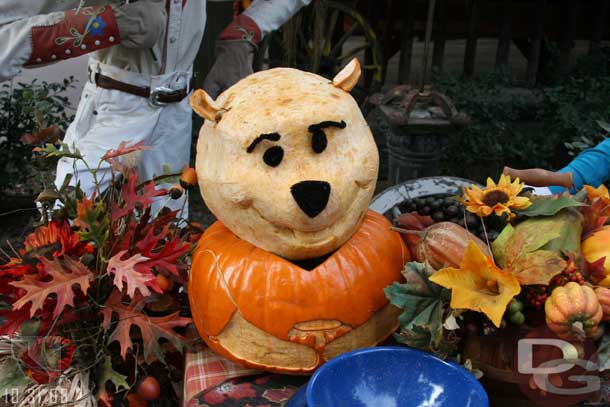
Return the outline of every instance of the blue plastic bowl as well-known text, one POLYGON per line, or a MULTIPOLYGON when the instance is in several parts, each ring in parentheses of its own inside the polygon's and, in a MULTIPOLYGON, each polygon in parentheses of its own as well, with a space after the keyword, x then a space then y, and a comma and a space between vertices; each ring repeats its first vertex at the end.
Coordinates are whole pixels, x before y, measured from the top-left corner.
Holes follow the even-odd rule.
POLYGON ((444 361, 428 353, 404 347, 376 347, 353 351, 334 358, 316 371, 309 382, 305 393, 306 407, 454 407, 458 406, 469 407, 488 407, 489 403, 486 392, 477 380, 465 369, 457 364, 444 361))

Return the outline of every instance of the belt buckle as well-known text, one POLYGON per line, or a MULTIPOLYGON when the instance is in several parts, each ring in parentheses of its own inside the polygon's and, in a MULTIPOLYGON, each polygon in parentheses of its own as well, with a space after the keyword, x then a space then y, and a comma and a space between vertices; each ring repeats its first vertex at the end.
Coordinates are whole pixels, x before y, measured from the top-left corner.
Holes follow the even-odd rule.
POLYGON ((170 103, 163 102, 159 100, 159 96, 167 96, 175 94, 179 92, 179 91, 170 88, 164 87, 157 87, 151 91, 149 98, 149 102, 152 106, 159 107, 165 106, 170 103))

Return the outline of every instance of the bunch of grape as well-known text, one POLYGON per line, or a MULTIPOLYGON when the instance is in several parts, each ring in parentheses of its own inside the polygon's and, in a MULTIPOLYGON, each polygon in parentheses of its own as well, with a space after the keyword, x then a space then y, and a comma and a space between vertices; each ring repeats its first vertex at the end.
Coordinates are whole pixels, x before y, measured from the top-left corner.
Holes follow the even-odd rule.
POLYGON ((539 310, 543 308, 547 298, 548 298, 548 287, 543 285, 530 285, 524 287, 525 293, 525 297, 526 301, 536 309, 539 310))
POLYGON ((576 268, 566 268, 563 272, 553 277, 549 283, 549 287, 563 286, 570 282, 575 282, 581 285, 585 285, 585 279, 581 272, 576 268))
MULTIPOLYGON (((399 207, 400 213, 416 212, 420 215, 431 217, 433 221, 438 222, 449 221, 464 227, 484 241, 486 241, 485 234, 481 219, 475 215, 465 210, 464 206, 458 202, 449 194, 442 194, 415 198, 404 201, 399 207)), ((490 228, 486 225, 488 239, 491 243, 499 234, 497 230, 490 228)))

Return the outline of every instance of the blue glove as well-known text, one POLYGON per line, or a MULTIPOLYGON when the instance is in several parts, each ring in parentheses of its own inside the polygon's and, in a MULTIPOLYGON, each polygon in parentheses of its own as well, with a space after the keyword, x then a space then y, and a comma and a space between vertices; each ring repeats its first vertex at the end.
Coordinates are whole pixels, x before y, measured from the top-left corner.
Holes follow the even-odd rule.
MULTIPOLYGON (((582 152, 565 167, 558 171, 562 173, 569 172, 573 173, 573 188, 571 192, 581 189, 585 184, 590 185, 596 188, 603 183, 610 179, 610 139, 606 139, 593 148, 588 149, 582 152)), ((554 194, 564 192, 566 188, 554 186, 549 188, 554 194)))

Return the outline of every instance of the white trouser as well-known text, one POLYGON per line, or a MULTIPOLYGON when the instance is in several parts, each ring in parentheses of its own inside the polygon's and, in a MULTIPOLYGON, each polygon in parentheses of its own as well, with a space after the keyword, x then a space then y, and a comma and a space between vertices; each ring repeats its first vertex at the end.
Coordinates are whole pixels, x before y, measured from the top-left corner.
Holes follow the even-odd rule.
MULTIPOLYGON (((189 164, 191 140, 192 115, 187 96, 180 102, 159 107, 151 106, 148 99, 116 90, 103 89, 88 81, 85 85, 75 118, 67 130, 64 141, 70 148, 78 148, 91 168, 97 168, 101 158, 108 150, 117 148, 120 142, 127 141, 131 145, 142 141, 153 150, 141 152, 141 160, 137 165, 138 172, 142 181, 163 174, 164 170, 179 173, 182 167, 189 164)), ((187 87, 191 76, 191 72, 175 72, 163 75, 150 77, 126 71, 95 61, 90 61, 90 68, 93 73, 98 72, 119 81, 138 86, 148 86, 152 89, 163 87, 177 90, 187 87)), ((86 168, 82 162, 64 158, 58 162, 55 182, 59 189, 68 173, 74 174, 71 184, 78 182, 85 193, 89 196, 95 191, 92 174, 86 168)), ((108 187, 111 177, 111 170, 107 162, 102 162, 97 177, 101 191, 108 187)), ((167 197, 160 197, 153 207, 154 211, 164 205, 172 209, 179 209, 183 207, 185 196, 180 199, 172 200, 167 197)), ((187 217, 186 208, 183 217, 187 217)), ((160 185, 166 188, 170 185, 160 185)))

